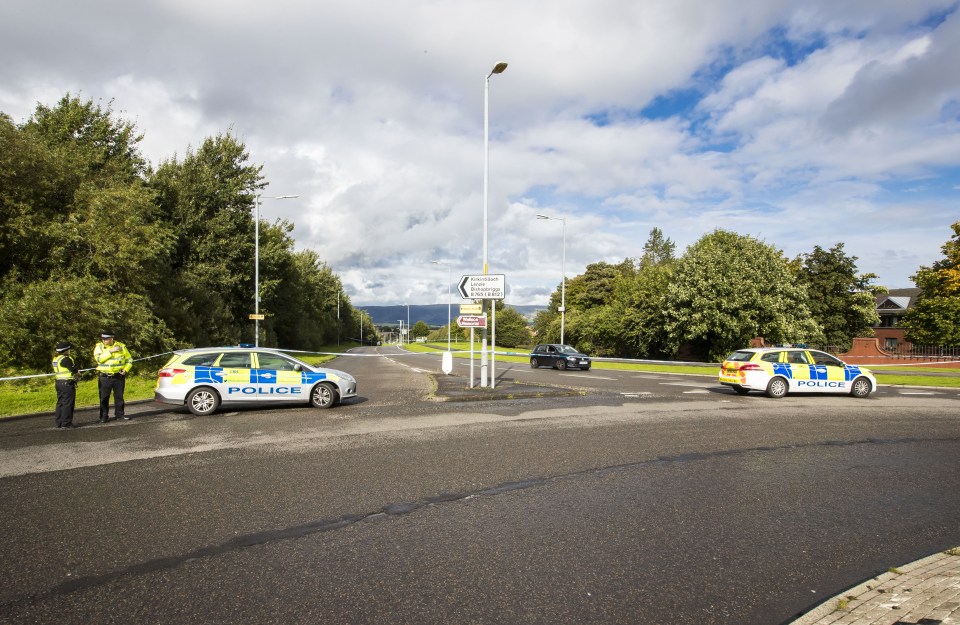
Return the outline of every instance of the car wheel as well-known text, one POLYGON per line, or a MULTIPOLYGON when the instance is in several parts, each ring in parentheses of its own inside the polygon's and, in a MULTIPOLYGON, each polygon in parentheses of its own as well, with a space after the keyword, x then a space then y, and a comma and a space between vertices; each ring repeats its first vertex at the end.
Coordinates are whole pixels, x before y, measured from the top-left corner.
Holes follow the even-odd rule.
POLYGON ((564 360, 557 360, 556 364, 556 368, 561 371, 566 369, 566 361, 564 360))
POLYGON ((733 388, 737 394, 741 395, 745 395, 749 393, 750 389, 747 388, 742 386, 734 386, 733 388))
POLYGON ((206 416, 215 412, 218 408, 220 404, 220 397, 214 390, 208 387, 199 387, 191 391, 186 398, 186 405, 193 414, 197 416, 206 416))
POLYGON ((315 386, 311 393, 311 405, 317 408, 327 409, 332 407, 336 402, 337 394, 332 385, 327 383, 322 383, 315 386))
POLYGON ((535 369, 539 367, 539 364, 537 359, 535 358, 531 358, 530 360, 530 364, 531 368, 535 369))
POLYGON ((768 384, 766 391, 767 396, 773 398, 781 398, 787 394, 789 386, 787 381, 785 378, 777 376, 777 377, 772 378, 768 384))
POLYGON ((857 377, 854 381, 851 387, 851 395, 856 398, 864 398, 868 397, 872 390, 871 384, 867 378, 863 377, 857 377))
POLYGON ((591 367, 590 366, 586 366, 584 367, 583 368, 584 371, 589 371, 591 367))

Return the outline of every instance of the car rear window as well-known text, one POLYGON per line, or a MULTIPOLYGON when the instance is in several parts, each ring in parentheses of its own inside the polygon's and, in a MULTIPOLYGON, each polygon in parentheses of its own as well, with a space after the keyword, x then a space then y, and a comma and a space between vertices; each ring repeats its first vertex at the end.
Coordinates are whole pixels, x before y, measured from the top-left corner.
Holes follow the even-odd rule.
POLYGON ((209 353, 193 355, 184 360, 182 364, 189 366, 213 366, 220 354, 218 351, 213 353, 209 353))
POLYGON ((745 362, 750 360, 754 356, 755 352, 741 351, 737 351, 730 354, 726 359, 728 361, 741 362, 745 362))

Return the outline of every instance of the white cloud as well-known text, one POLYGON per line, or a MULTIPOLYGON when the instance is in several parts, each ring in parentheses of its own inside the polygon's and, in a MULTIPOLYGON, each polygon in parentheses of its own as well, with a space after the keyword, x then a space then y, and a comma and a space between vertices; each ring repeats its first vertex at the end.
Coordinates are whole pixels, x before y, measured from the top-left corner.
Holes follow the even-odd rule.
POLYGON ((358 0, 346 3, 156 0, 124 5, 98 0, 78 4, 13 0, 0 5, 0 111, 22 122, 38 103, 53 104, 66 92, 108 102, 145 132, 144 153, 155 164, 227 130, 241 137, 270 183, 269 194, 300 194, 298 200, 265 201, 262 215, 294 221, 297 246, 314 248, 343 279, 355 303, 446 303, 446 270, 429 260, 448 260, 455 274, 482 270, 483 78, 496 62, 506 60, 510 68, 490 81, 490 149, 489 244, 491 269, 506 273, 514 304, 543 303, 559 281, 559 223, 535 220, 537 211, 567 218, 566 271, 570 278, 598 259, 612 262, 639 254, 651 228, 659 227, 682 248, 718 226, 755 235, 794 254, 840 241, 888 286, 908 286, 910 273, 936 259, 954 221, 960 154, 960 30, 956 0, 721 0, 705 3, 700 0, 558 0, 549 8, 503 0, 458 2, 358 0), (656 97, 698 89, 703 100, 652 120, 640 114, 656 97))

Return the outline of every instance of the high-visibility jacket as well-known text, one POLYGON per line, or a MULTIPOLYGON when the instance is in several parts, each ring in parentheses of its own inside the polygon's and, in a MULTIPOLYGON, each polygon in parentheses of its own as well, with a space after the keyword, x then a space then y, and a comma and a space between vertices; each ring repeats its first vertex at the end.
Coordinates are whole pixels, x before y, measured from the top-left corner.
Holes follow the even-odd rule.
POLYGON ((52 362, 56 380, 72 380, 74 375, 72 371, 69 368, 62 366, 62 361, 66 358, 70 357, 66 355, 57 355, 52 362))
POLYGON ((101 341, 95 346, 94 355, 94 359, 97 364, 96 368, 98 373, 107 374, 116 374, 121 372, 128 372, 132 369, 133 360, 126 346, 122 343, 118 341, 114 341, 112 345, 108 346, 101 341), (110 351, 115 347, 117 351, 110 351))

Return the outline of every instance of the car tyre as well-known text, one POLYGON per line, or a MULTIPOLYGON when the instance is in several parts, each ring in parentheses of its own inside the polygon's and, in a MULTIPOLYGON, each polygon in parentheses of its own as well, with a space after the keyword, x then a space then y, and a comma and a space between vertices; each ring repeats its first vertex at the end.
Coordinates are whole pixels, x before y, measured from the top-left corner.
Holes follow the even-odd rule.
POLYGON ((337 400, 337 393, 331 384, 327 383, 322 383, 315 386, 311 392, 311 403, 315 408, 328 409, 334 406, 337 400))
POLYGON ((589 371, 591 367, 590 366, 586 366, 584 367, 583 368, 584 371, 589 371))
POLYGON ((733 388, 737 394, 742 395, 746 395, 749 393, 750 389, 742 386, 733 386, 733 388))
POLYGON ((565 370, 567 365, 565 360, 557 360, 556 364, 556 368, 561 371, 565 370))
POLYGON ((776 376, 769 381, 766 391, 767 396, 771 398, 782 398, 787 394, 789 387, 788 381, 784 378, 779 376, 776 376))
POLYGON ((530 364, 531 368, 535 369, 539 367, 539 363, 537 359, 535 358, 531 358, 530 360, 530 364))
POLYGON ((221 401, 217 392, 211 388, 207 387, 199 387, 194 389, 187 395, 186 404, 190 411, 197 416, 206 416, 214 413, 219 407, 221 401))
POLYGON ((862 399, 868 397, 873 389, 869 380, 864 377, 858 377, 853 382, 851 386, 851 396, 862 399))

